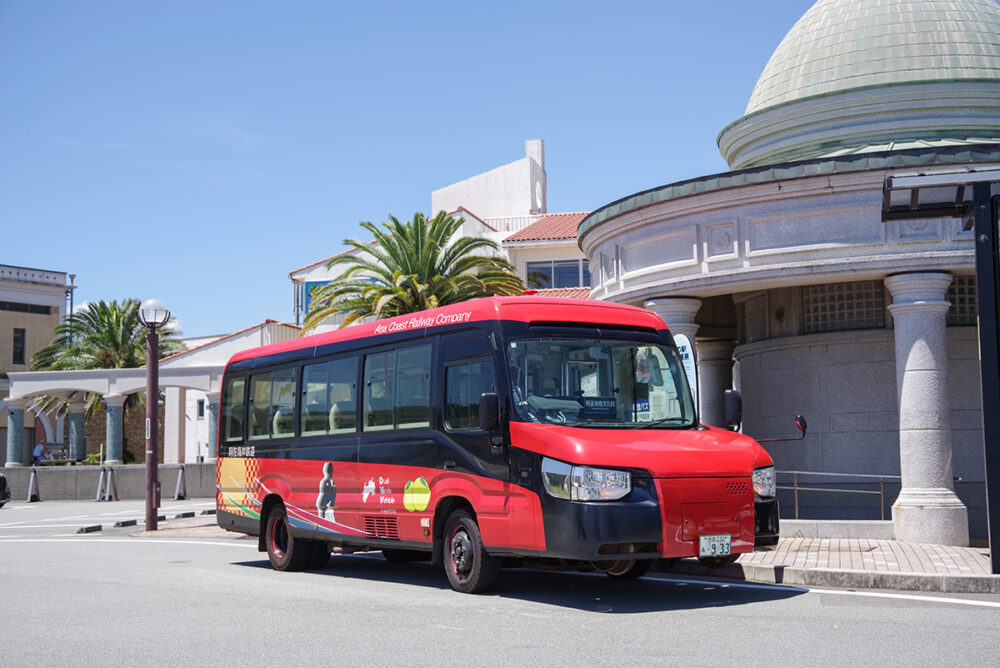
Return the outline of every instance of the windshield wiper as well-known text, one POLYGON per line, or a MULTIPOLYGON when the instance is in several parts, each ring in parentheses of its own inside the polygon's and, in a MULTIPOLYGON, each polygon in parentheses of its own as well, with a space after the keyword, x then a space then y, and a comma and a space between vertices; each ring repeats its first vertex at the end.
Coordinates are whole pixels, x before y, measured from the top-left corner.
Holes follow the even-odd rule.
POLYGON ((678 418, 665 418, 646 423, 637 423, 626 428, 633 429, 647 429, 656 427, 656 426, 670 422, 677 422, 686 428, 690 428, 692 425, 678 418))

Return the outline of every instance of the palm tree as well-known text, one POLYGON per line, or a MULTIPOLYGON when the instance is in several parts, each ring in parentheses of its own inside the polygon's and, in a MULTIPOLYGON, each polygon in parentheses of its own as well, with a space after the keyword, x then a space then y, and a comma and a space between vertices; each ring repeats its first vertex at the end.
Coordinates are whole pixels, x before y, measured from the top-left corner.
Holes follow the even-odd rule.
POLYGON ((347 269, 339 278, 314 290, 303 328, 305 333, 327 318, 335 315, 347 314, 340 327, 345 327, 362 318, 370 317, 380 319, 492 295, 514 295, 523 293, 524 285, 507 259, 478 253, 488 250, 499 251, 499 245, 489 239, 463 236, 451 241, 464 222, 441 211, 430 221, 422 214, 417 212, 411 221, 403 222, 391 216, 380 228, 367 221, 360 225, 374 236, 375 244, 347 238, 343 243, 358 252, 338 255, 327 262, 327 268, 346 264, 347 269))
MULTIPOLYGON (((54 341, 34 354, 31 365, 32 370, 111 369, 140 367, 146 363, 146 329, 138 320, 140 302, 136 299, 125 299, 122 303, 101 301, 87 305, 54 329, 54 341)), ((61 415, 67 411, 69 402, 85 393, 86 407, 86 421, 90 420, 101 404, 101 398, 98 394, 75 392, 66 397, 40 396, 32 404, 36 409, 61 415)), ((168 325, 160 330, 159 358, 184 350, 184 346, 179 337, 180 333, 168 325)), ((144 397, 138 393, 127 396, 124 409, 144 403, 144 397)))

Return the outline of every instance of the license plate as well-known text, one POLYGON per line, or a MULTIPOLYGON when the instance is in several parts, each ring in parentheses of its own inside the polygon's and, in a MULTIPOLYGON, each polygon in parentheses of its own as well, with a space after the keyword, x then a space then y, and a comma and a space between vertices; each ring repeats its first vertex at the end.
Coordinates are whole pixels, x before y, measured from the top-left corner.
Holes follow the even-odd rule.
POLYGON ((710 557, 729 556, 731 553, 731 535, 703 535, 699 537, 699 557, 710 557))

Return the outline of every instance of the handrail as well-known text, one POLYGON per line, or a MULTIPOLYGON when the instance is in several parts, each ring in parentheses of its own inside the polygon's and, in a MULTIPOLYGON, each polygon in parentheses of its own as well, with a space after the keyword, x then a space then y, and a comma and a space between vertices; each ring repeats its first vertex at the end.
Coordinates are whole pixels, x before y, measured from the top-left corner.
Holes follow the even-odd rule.
POLYGON ((885 480, 901 480, 901 476, 885 474, 854 474, 831 472, 803 471, 793 470, 791 471, 775 471, 776 475, 789 474, 793 476, 793 486, 776 485, 776 489, 793 490, 794 506, 794 519, 799 520, 799 491, 846 493, 876 495, 880 496, 880 518, 885 521, 885 480), (879 491, 846 489, 838 489, 807 487, 799 487, 798 480, 799 475, 804 476, 816 476, 871 479, 879 479, 879 491))
MULTIPOLYGON (((793 475, 793 481, 792 486, 782 485, 776 485, 776 489, 793 490, 795 519, 799 519, 799 492, 803 491, 878 495, 880 499, 880 511, 881 519, 885 520, 885 480, 901 481, 901 475, 879 474, 862 474, 827 472, 788 470, 776 470, 775 475, 793 475), (850 489, 840 489, 809 487, 800 487, 798 483, 799 476, 817 476, 868 479, 879 479, 879 491, 850 489)), ((954 476, 953 481, 958 482, 963 479, 959 476, 954 476)))

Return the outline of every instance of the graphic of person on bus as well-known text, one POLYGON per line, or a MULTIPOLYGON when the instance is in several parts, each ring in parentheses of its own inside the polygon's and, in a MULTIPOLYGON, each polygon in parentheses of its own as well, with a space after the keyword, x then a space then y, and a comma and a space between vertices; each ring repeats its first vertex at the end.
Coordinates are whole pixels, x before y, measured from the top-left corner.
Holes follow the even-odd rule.
POLYGON ((336 495, 336 486, 332 477, 333 469, 333 464, 330 462, 326 462, 323 467, 324 476, 320 482, 319 488, 319 492, 316 505, 319 516, 330 521, 334 521, 334 507, 336 495))

